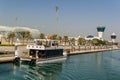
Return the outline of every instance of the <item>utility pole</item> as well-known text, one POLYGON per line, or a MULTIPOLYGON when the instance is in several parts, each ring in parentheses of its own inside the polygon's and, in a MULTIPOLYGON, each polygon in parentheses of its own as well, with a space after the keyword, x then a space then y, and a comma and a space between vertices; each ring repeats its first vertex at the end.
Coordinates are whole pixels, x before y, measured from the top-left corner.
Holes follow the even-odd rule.
POLYGON ((56 35, 58 33, 59 21, 58 12, 59 8, 56 4, 55 10, 56 8, 56 35))

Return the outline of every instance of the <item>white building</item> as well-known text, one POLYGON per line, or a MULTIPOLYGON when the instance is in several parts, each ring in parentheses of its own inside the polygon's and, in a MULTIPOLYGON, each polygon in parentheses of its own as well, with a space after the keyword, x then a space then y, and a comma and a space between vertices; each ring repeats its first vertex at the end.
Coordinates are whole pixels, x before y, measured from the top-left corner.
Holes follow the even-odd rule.
POLYGON ((98 36, 89 35, 84 38, 87 40, 91 40, 96 39, 103 40, 103 34, 105 30, 105 26, 98 26, 97 28, 98 36))
POLYGON ((112 42, 114 43, 116 39, 116 34, 114 33, 112 33, 111 38, 112 42))
POLYGON ((9 32, 14 32, 18 33, 22 31, 30 31, 31 34, 33 38, 38 37, 40 33, 41 32, 37 29, 34 29, 26 27, 17 27, 19 26, 14 27, 4 26, 0 26, 0 35, 6 37, 9 32))
POLYGON ((100 40, 103 40, 103 34, 105 30, 105 26, 100 25, 100 26, 97 27, 98 36, 100 40))

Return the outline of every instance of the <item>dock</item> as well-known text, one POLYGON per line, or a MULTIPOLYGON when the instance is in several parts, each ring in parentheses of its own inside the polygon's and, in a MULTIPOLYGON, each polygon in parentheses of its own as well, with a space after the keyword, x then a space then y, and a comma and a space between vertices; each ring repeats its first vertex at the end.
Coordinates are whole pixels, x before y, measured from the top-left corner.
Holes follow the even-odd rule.
POLYGON ((87 50, 75 51, 69 53, 68 55, 72 55, 83 54, 91 53, 98 52, 109 51, 116 50, 120 50, 119 48, 117 49, 101 49, 91 50, 87 50))
MULTIPOLYGON (((0 63, 4 63, 13 62, 15 58, 14 55, 14 51, 15 53, 14 48, 16 47, 12 46, 0 46, 0 63)), ((25 47, 27 46, 19 46, 18 48, 19 52, 23 52, 27 50, 26 49, 25 47)))

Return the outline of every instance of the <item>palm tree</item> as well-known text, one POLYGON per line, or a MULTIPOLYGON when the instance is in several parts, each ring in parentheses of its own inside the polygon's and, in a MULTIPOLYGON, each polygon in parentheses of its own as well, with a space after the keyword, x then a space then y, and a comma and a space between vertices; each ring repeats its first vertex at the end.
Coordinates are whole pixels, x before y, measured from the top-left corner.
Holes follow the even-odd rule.
POLYGON ((57 34, 53 34, 52 37, 53 40, 57 40, 58 39, 58 35, 57 34))
POLYGON ((45 39, 45 34, 44 33, 40 33, 40 36, 39 34, 40 39, 45 39))
POLYGON ((60 36, 58 36, 58 41, 59 39, 61 45, 62 42, 62 37, 60 36))
POLYGON ((75 44, 75 38, 71 38, 70 41, 74 46, 75 44))
POLYGON ((106 44, 111 46, 112 45, 114 44, 111 42, 106 41, 106 44))
POLYGON ((86 40, 83 38, 79 38, 78 41, 78 45, 85 45, 86 40))
POLYGON ((93 45, 99 45, 99 40, 97 39, 93 39, 92 41, 93 45))
POLYGON ((63 42, 65 42, 65 46, 68 41, 68 36, 64 36, 63 38, 63 42))
POLYGON ((29 31, 24 31, 20 32, 20 33, 22 37, 23 43, 24 46, 24 41, 32 38, 32 37, 29 31))
POLYGON ((15 37, 15 32, 9 32, 7 35, 7 37, 9 41, 10 44, 10 41, 12 45, 15 37))

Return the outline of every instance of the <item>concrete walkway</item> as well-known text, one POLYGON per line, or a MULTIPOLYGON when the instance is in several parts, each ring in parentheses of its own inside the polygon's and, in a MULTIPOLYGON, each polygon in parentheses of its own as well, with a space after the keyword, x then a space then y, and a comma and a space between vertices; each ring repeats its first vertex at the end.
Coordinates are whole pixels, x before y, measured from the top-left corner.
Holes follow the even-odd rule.
POLYGON ((117 49, 99 49, 93 50, 95 49, 91 50, 87 50, 75 51, 70 52, 69 55, 70 55, 83 54, 87 53, 100 52, 107 51, 116 50, 120 50, 119 48, 117 49))
POLYGON ((15 57, 1 57, 0 59, 0 63, 11 62, 13 62, 14 58, 15 57))

